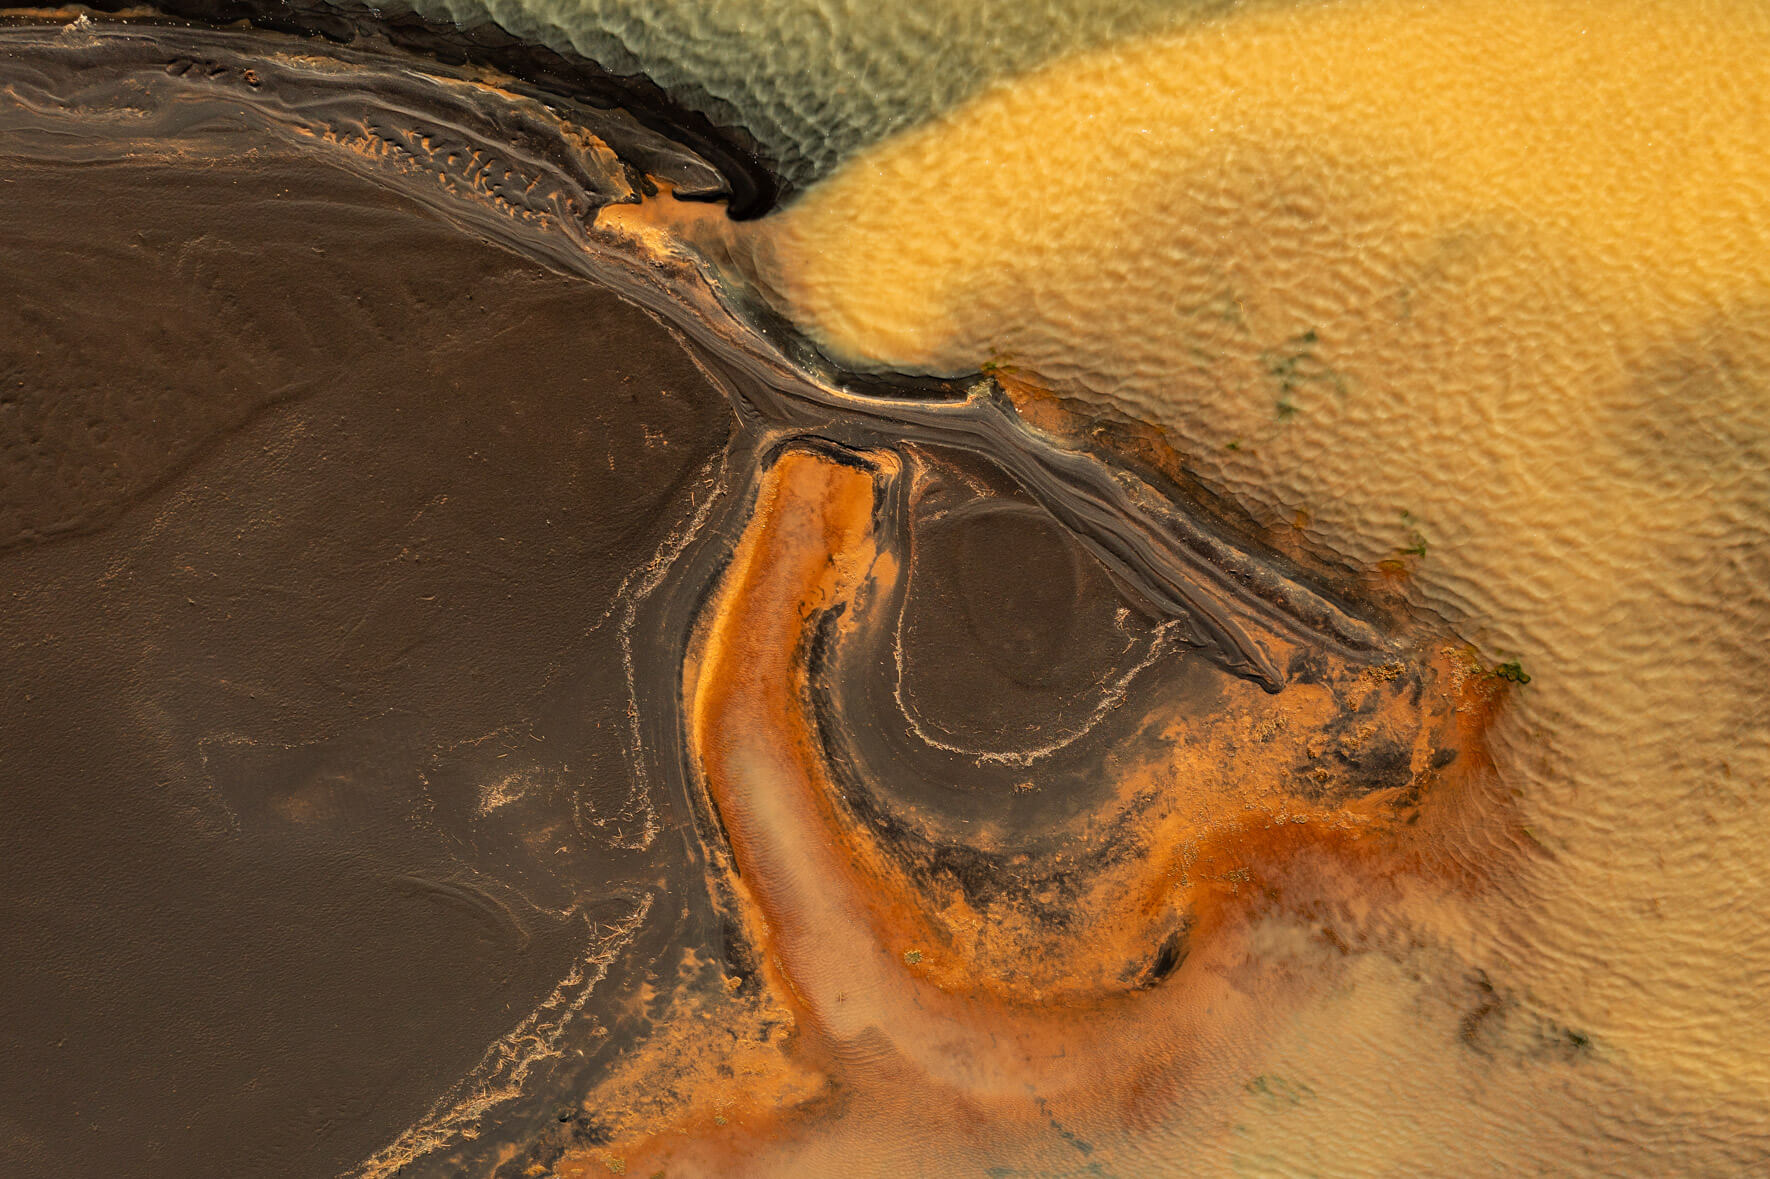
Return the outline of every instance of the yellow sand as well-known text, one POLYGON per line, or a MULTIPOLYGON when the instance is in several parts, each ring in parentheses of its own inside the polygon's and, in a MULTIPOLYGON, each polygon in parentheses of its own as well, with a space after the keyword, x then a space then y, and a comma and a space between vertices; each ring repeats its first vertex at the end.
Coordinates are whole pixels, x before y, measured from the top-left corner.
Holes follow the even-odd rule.
MULTIPOLYGON (((1525 813, 1536 868, 1509 893, 1448 911, 1436 902, 1374 914, 1406 949, 1357 957, 1336 996, 1273 1029, 1266 1066, 1218 1120, 1146 1133, 1132 1150, 1155 1173, 1485 1174, 1535 1172, 1731 1173, 1770 1157, 1770 855, 1762 829, 1770 797, 1770 445, 1763 422, 1770 343, 1770 7, 1741 2, 1355 1, 1275 7, 1054 64, 877 147, 740 242, 787 311, 855 363, 955 373, 992 362, 1159 423, 1195 468, 1271 520, 1304 514, 1312 544, 1366 566, 1424 538, 1413 592, 1492 658, 1518 658, 1533 677, 1495 733, 1499 773, 1525 813), (1466 1034, 1482 988, 1470 965, 1519 1003, 1497 1041, 1466 1034), (1591 1050, 1569 1056, 1544 1048, 1525 1008, 1590 1037, 1591 1050)), ((1293 971, 1334 953, 1291 924, 1274 923, 1266 951, 1293 971)))

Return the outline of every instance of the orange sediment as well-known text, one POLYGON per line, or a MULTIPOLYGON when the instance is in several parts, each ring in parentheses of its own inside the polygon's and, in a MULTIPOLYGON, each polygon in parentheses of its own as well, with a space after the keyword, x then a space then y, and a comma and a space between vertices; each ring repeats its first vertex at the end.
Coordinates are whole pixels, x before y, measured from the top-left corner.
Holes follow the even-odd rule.
MULTIPOLYGON (((951 1149, 989 1159, 1089 1146, 1168 1123, 1182 1096, 1236 1091, 1227 1081, 1269 1021, 1319 982, 1309 975, 1263 982, 1248 974, 1247 917, 1277 905, 1331 924, 1345 882, 1405 868, 1386 796, 1335 808, 1286 803, 1278 754, 1215 766, 1217 779, 1268 778, 1249 803, 1206 822, 1166 798, 1132 814, 1150 854, 1133 860, 1132 877, 1080 897, 1079 925, 1098 929, 1107 943, 1147 935, 1152 911, 1176 905, 1197 921, 1190 953, 1168 979, 1150 987, 1077 987, 1033 1003, 997 978, 1002 950, 1017 944, 1029 963, 1052 950, 1031 927, 998 937, 994 961, 968 959, 939 937, 940 906, 840 811, 807 706, 807 641, 821 623, 863 608, 875 584, 900 572, 873 536, 878 483, 892 475, 889 458, 870 463, 794 449, 764 476, 751 520, 709 609, 687 677, 690 748, 724 830, 770 981, 800 1030, 783 1048, 782 1070, 826 1079, 792 1086, 721 1092, 716 1081, 669 1131, 614 1148, 630 1174, 795 1173, 831 1143, 863 1138, 869 1152, 913 1124, 951 1149), (1173 845, 1182 837, 1191 845, 1182 869, 1173 845)), ((1300 728, 1389 688, 1383 674, 1367 674, 1293 701, 1300 728)), ((1411 718, 1422 752, 1466 716, 1448 707, 1411 718)), ((1238 733, 1261 722, 1233 708, 1228 716, 1194 720, 1238 733)), ((1343 956, 1345 940, 1329 932, 1330 957, 1343 956)), ((1159 794, 1160 773, 1142 784, 1159 794)))

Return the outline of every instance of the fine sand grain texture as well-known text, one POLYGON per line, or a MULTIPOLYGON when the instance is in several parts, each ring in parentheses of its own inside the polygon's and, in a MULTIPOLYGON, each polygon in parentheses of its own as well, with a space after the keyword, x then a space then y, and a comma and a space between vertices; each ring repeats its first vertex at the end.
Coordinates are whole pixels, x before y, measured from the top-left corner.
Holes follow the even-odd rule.
POLYGON ((1492 733, 1496 778, 1518 809, 1532 868, 1500 892, 1446 913, 1439 933, 1483 968, 1449 979, 1405 955, 1364 959, 1343 991, 1301 1013, 1278 1036, 1235 1124, 1205 1165, 1337 1173, 1661 1170, 1732 1174, 1769 1156, 1770 1028, 1758 997, 1770 972, 1770 856, 1757 821, 1770 787, 1770 711, 1762 649, 1770 624, 1770 443, 1764 426, 1770 345, 1769 23, 1759 6, 1732 3, 1402 4, 1375 0, 1265 12, 1053 64, 872 150, 746 243, 782 305, 848 362, 945 373, 996 365, 1009 377, 1156 421, 1190 468, 1304 547, 1403 575, 1409 600, 1529 677, 1492 733), (1579 1033, 1579 1053, 1542 1056, 1490 988, 1544 1003, 1579 1033))

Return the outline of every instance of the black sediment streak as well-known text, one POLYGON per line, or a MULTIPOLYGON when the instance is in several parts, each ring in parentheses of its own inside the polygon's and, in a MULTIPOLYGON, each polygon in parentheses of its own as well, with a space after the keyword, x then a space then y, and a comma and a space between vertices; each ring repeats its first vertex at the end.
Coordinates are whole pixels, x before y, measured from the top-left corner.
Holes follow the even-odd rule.
POLYGON ((777 437, 813 435, 856 448, 930 443, 981 455, 1009 474, 1090 550, 1124 588, 1154 614, 1183 621, 1183 639, 1225 667, 1277 692, 1285 674, 1252 630, 1272 626, 1355 658, 1380 657, 1386 644, 1374 628, 1206 528, 1144 481, 1096 453, 1062 445, 1027 427, 995 382, 927 384, 908 396, 891 383, 845 375, 781 328, 759 334, 739 309, 743 301, 690 256, 656 259, 594 226, 600 208, 643 199, 633 163, 601 147, 622 144, 619 125, 583 128, 537 101, 499 93, 444 73, 421 73, 374 54, 339 48, 328 57, 348 70, 321 67, 305 56, 267 54, 262 40, 224 31, 98 27, 69 34, 37 26, 6 31, 20 105, 0 111, 0 128, 15 145, 33 143, 32 131, 65 118, 106 119, 110 80, 127 71, 147 97, 147 119, 132 126, 135 139, 203 136, 205 119, 243 117, 283 136, 313 136, 359 150, 339 162, 381 174, 387 164, 439 178, 441 184, 409 185, 414 197, 521 252, 612 286, 664 317, 707 349, 752 428, 777 437))
MULTIPOLYGON (((669 155, 693 154, 702 167, 675 178, 677 197, 692 200, 725 200, 733 219, 757 218, 771 210, 786 193, 774 167, 747 133, 732 121, 717 124, 707 112, 721 105, 705 94, 681 102, 644 75, 618 75, 575 53, 558 51, 517 37, 490 21, 467 28, 423 17, 402 4, 375 5, 312 0, 155 0, 144 7, 180 19, 219 25, 246 22, 272 32, 324 38, 336 44, 358 46, 372 52, 379 46, 427 56, 439 64, 491 67, 548 100, 577 103, 649 132, 661 152, 644 169, 655 175, 669 175, 669 155)), ((139 12, 144 6, 125 0, 96 0, 85 6, 99 12, 139 12)))

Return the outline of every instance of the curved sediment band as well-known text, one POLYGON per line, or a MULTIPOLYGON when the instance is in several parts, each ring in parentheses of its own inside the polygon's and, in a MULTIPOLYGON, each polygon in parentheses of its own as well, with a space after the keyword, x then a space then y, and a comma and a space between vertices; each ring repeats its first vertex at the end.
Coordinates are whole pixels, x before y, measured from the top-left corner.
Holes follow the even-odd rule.
POLYGON ((944 1087, 983 1097, 1021 1092, 1033 1077, 1062 1089, 1074 1081, 1062 1046, 1084 1026, 1088 1037, 1111 1035, 1110 1004, 1067 1012, 1020 1012, 981 996, 941 991, 913 972, 918 952, 905 948, 914 917, 886 883, 870 879, 831 798, 832 788, 804 691, 806 642, 821 620, 855 607, 877 563, 896 576, 874 546, 875 484, 885 473, 853 459, 794 448, 782 453, 758 484, 753 515, 708 610, 688 704, 688 746, 728 837, 736 868, 765 927, 766 948, 808 1024, 850 1071, 915 1070, 944 1087))

